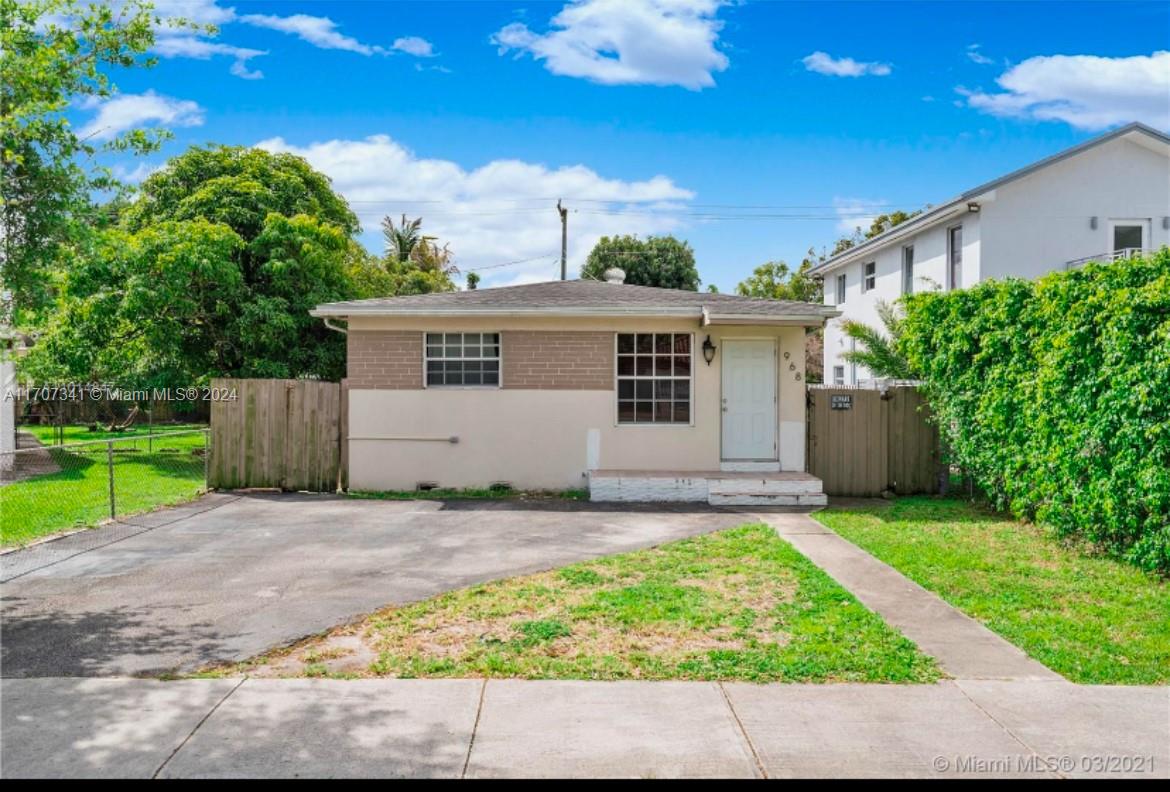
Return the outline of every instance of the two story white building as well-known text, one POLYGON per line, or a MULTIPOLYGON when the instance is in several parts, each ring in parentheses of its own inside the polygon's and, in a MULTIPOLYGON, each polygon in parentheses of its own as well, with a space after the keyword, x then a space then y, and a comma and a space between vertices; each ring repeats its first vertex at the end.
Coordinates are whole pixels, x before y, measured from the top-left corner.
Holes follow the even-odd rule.
POLYGON ((841 322, 850 319, 878 327, 877 301, 893 302, 901 295, 919 290, 966 288, 989 278, 1038 277, 1051 271, 1068 269, 1090 260, 1132 255, 1170 245, 1170 136, 1135 122, 970 190, 822 263, 812 273, 823 278, 825 302, 843 312, 841 318, 830 321, 825 329, 824 376, 827 383, 866 384, 873 381, 868 371, 843 359, 851 343, 842 333, 841 322))

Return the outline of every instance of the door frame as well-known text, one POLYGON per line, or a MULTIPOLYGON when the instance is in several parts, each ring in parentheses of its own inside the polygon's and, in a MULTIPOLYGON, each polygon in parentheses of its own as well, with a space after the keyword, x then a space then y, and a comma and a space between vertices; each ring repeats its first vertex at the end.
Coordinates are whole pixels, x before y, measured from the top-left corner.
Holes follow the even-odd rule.
POLYGON ((780 391, 779 387, 778 340, 775 336, 724 336, 719 340, 724 348, 720 358, 719 445, 720 462, 779 462, 779 405, 780 391), (726 363, 727 359, 726 346, 737 341, 769 342, 771 346, 773 371, 772 384, 774 400, 773 441, 773 451, 771 457, 759 458, 736 458, 724 456, 725 404, 726 363))
POLYGON ((1151 218, 1109 218, 1106 224, 1107 228, 1107 255, 1112 255, 1118 251, 1113 248, 1114 229, 1118 226, 1139 226, 1142 230, 1142 250, 1150 250, 1153 230, 1151 218))

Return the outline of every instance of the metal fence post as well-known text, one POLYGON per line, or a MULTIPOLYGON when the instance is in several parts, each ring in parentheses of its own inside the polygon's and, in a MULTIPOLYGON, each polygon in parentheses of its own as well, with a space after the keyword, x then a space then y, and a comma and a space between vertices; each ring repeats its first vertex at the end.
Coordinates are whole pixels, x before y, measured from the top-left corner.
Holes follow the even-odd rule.
POLYGON ((210 492, 209 471, 209 464, 210 458, 212 437, 210 428, 203 431, 205 437, 204 460, 204 470, 205 490, 210 492))
POLYGON ((116 512, 115 503, 114 466, 113 455, 113 440, 107 441, 107 458, 108 480, 110 515, 111 520, 115 519, 116 512))

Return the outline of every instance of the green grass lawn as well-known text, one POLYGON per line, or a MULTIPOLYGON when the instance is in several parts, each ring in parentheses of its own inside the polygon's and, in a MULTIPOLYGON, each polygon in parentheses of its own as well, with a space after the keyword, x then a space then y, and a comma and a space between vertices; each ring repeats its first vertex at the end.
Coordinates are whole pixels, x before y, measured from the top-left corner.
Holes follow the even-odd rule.
POLYGON ((749 525, 718 533, 453 592, 412 605, 386 610, 289 650, 220 672, 279 676, 500 677, 555 679, 685 679, 698 680, 931 682, 940 676, 934 663, 764 525, 749 525))
MULTIPOLYGON (((105 442, 76 446, 48 447, 44 453, 49 458, 45 473, 0 487, 0 546, 23 544, 44 536, 76 528, 94 526, 110 518, 108 463, 105 442)), ((204 434, 196 432, 167 437, 157 435, 151 442, 145 439, 145 432, 133 433, 110 433, 109 438, 122 440, 115 443, 114 470, 116 514, 122 517, 195 498, 204 488, 204 434)), ((87 440, 103 433, 89 433, 82 427, 67 427, 66 442, 73 442, 83 435, 87 440)), ((44 441, 51 441, 51 428, 29 427, 38 436, 46 429, 44 441)))
POLYGON ((1055 671, 1077 683, 1148 684, 1170 683, 1170 583, 1117 561, 1057 541, 1036 528, 958 501, 923 497, 899 499, 889 506, 863 510, 827 510, 814 515, 818 520, 989 627, 1055 671))

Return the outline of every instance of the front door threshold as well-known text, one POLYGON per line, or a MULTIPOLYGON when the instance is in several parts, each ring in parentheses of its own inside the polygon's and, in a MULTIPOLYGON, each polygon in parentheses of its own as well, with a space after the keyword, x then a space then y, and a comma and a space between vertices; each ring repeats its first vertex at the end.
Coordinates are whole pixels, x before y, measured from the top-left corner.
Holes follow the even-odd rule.
POLYGON ((780 472, 780 463, 777 461, 743 461, 728 460, 721 461, 720 468, 721 472, 780 472))

